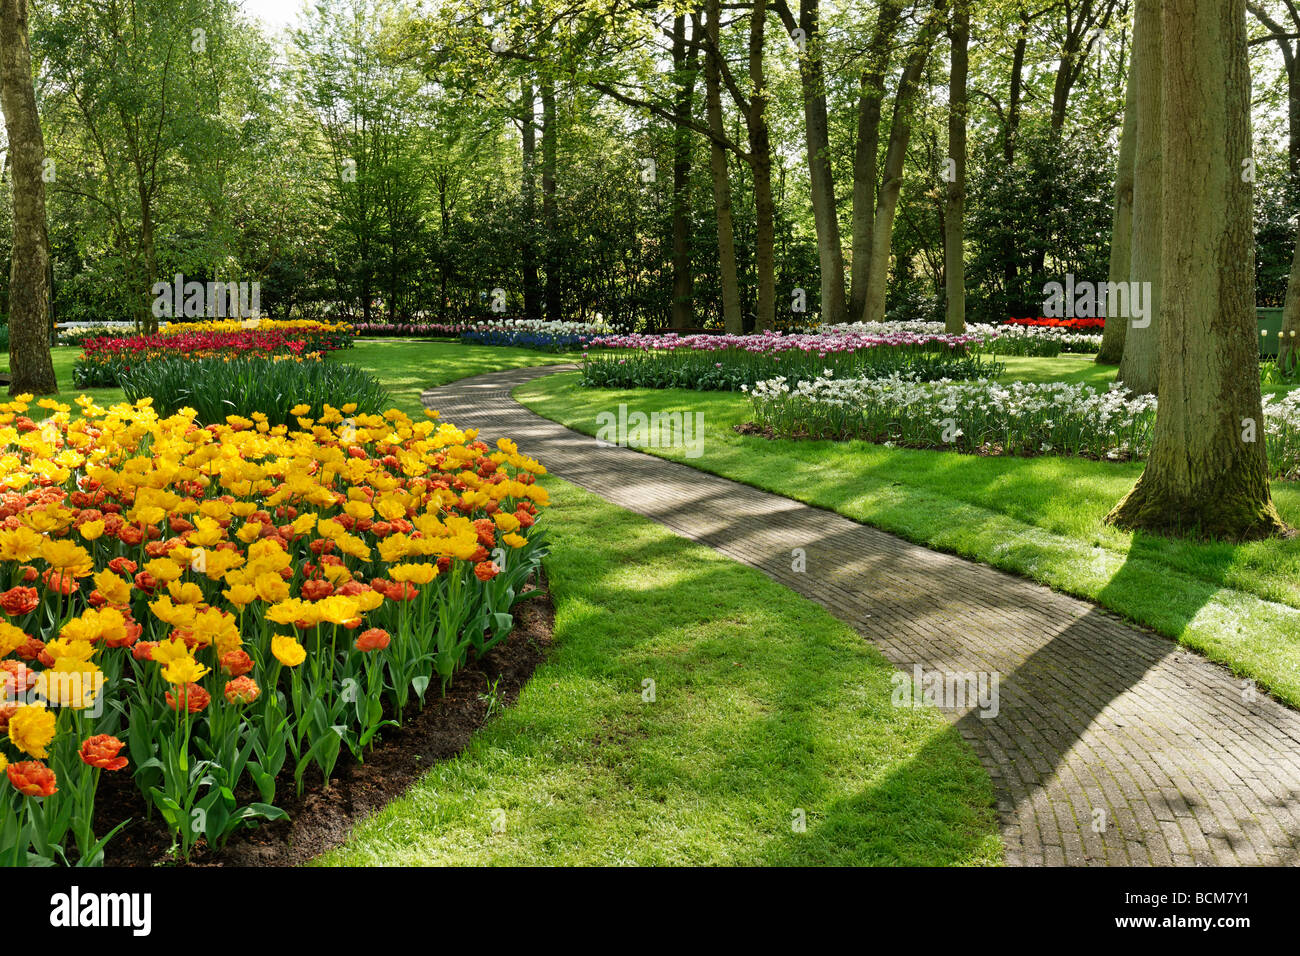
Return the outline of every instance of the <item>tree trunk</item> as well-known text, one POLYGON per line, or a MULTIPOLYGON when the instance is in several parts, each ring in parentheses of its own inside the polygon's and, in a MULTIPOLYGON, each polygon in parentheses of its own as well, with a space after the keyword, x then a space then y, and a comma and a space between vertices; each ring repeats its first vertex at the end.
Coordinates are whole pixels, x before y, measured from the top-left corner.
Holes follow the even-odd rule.
POLYGON ((1295 367, 1300 350, 1300 344, 1297 340, 1300 329, 1300 236, 1298 236, 1289 275, 1283 313, 1282 335, 1278 342, 1278 353, 1277 358, 1279 366, 1289 371, 1295 367))
MULTIPOLYGON (((1162 31, 1163 195, 1163 284, 1169 306, 1162 318, 1158 407, 1150 459, 1135 487, 1109 516, 1120 527, 1166 534, 1195 534, 1234 541, 1270 536, 1287 530, 1272 503, 1268 481, 1257 357, 1254 282, 1253 187, 1241 177, 1241 160, 1251 155, 1249 71, 1247 57, 1244 0, 1226 0, 1212 5, 1201 0, 1164 0, 1161 20, 1146 22, 1147 33, 1162 31)), ((1138 81, 1139 103, 1148 96, 1142 80, 1138 81)))
POLYGON ((792 33, 796 28, 802 31, 802 52, 800 58, 800 76, 805 122, 806 153, 809 166, 812 205, 819 258, 821 318, 825 323, 841 323, 847 320, 847 311, 843 253, 840 236, 833 173, 830 158, 829 129, 823 55, 819 33, 819 0, 801 0, 797 27, 786 0, 779 0, 776 9, 785 27, 792 33))
POLYGON ((739 334, 743 329, 732 217, 730 179, 726 150, 719 141, 725 134, 721 100, 721 69, 714 51, 719 49, 720 0, 705 0, 706 34, 709 52, 706 58, 706 106, 710 131, 715 138, 711 140, 710 159, 719 250, 719 278, 721 289, 724 326, 728 333, 739 334))
POLYGON ((1003 140, 1003 152, 1007 166, 1013 162, 1015 150, 1015 140, 1020 120, 1020 107, 1023 91, 1023 77, 1028 38, 1028 18, 1022 7, 1020 25, 1017 32, 1017 39, 1013 54, 1009 90, 1008 105, 1003 140))
POLYGON ((525 222, 524 226, 525 232, 521 246, 521 264, 523 283, 524 313, 526 319, 537 320, 541 318, 541 301, 540 282, 535 242, 537 232, 535 167, 536 161, 536 136, 534 90, 531 80, 525 79, 521 86, 522 192, 525 222))
POLYGON ((562 321, 561 287, 557 195, 557 158, 558 132, 554 81, 548 77, 541 82, 541 91, 543 122, 542 133, 542 191, 545 261, 545 309, 547 321, 562 321))
POLYGON ((677 122, 673 132, 674 163, 673 167, 672 246, 672 271, 673 293, 670 325, 674 329, 686 329, 694 325, 693 294, 690 248, 691 222, 690 172, 691 166, 691 133, 689 126, 695 82, 695 49, 688 58, 686 48, 686 17, 680 14, 674 17, 673 32, 673 62, 678 85, 674 111, 677 122))
POLYGON ((851 254, 848 317, 855 320, 861 317, 865 306, 870 266, 878 168, 879 131, 884 93, 884 79, 890 60, 890 51, 901 20, 901 5, 895 0, 881 0, 878 12, 877 23, 868 51, 868 66, 861 79, 855 145, 852 201, 851 254))
MULTIPOLYGON (((1141 327, 1129 318, 1117 380, 1136 393, 1155 393, 1158 383, 1161 310, 1160 306, 1162 278, 1162 93, 1161 0, 1136 0, 1131 76, 1135 89, 1135 139, 1133 216, 1130 281, 1150 284, 1149 314, 1141 319, 1141 327)), ((1177 201, 1173 209, 1179 210, 1184 204, 1177 201)))
POLYGON ((916 90, 930 52, 930 45, 934 38, 937 18, 932 17, 923 29, 906 63, 896 96, 884 171, 873 225, 869 269, 865 300, 861 320, 867 322, 884 321, 886 301, 886 289, 892 242, 892 230, 902 184, 903 168, 911 132, 911 112, 916 90))
POLYGON ((0 102, 6 122, 13 187, 13 231, 9 305, 11 395, 25 394, 42 395, 58 392, 50 351, 49 306, 49 248, 46 227, 45 186, 42 176, 45 151, 35 98, 28 37, 28 0, 0 0, 0 102))
MULTIPOLYGON (((1132 60, 1130 60, 1129 80, 1127 84, 1124 115, 1117 169, 1109 264, 1109 281, 1113 283, 1128 282, 1131 272, 1131 254, 1134 188, 1134 164, 1136 141, 1136 90, 1132 60)), ((1108 317, 1104 327, 1102 345, 1095 362, 1103 364, 1119 364, 1123 353, 1128 320, 1125 316, 1108 317)))
POLYGON ((969 0, 954 0, 951 36, 949 108, 949 158, 952 163, 952 178, 948 183, 943 223, 946 314, 945 331, 953 335, 965 332, 964 215, 967 154, 967 89, 970 18, 969 0))
POLYGON ((770 136, 766 117, 767 95, 763 61, 766 14, 766 0, 756 0, 751 17, 749 45, 750 107, 747 125, 755 201, 755 261, 757 276, 757 296, 755 332, 774 328, 776 308, 775 283, 775 206, 772 193, 770 136))

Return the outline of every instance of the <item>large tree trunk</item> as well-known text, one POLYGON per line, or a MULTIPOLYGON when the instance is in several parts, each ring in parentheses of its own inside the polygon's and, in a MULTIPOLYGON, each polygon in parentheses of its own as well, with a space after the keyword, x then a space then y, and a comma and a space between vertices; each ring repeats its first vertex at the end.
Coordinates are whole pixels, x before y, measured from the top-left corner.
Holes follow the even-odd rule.
MULTIPOLYGON (((1158 410, 1150 458, 1136 486, 1109 516, 1120 527, 1166 534, 1193 533, 1232 541, 1262 537, 1287 530, 1270 500, 1256 344, 1252 186, 1241 179, 1242 159, 1251 155, 1249 74, 1243 0, 1164 0, 1161 20, 1147 21, 1146 28, 1163 32, 1162 70, 1163 194, 1163 287, 1169 303, 1161 322, 1158 410)), ((1142 79, 1138 82, 1139 102, 1147 96, 1142 79)))
POLYGON ((766 0, 756 0, 753 7, 749 41, 750 110, 747 124, 755 201, 755 260, 757 276, 757 296, 755 331, 774 329, 776 309, 775 282, 775 206, 772 193, 770 136, 766 116, 767 94, 763 60, 766 17, 766 0))
POLYGON ((50 352, 49 306, 49 248, 46 227, 45 188, 42 176, 45 151, 35 97, 28 39, 28 0, 0 0, 0 102, 6 122, 13 183, 13 232, 9 306, 11 395, 56 393, 58 389, 50 352))
POLYGON ((819 31, 819 0, 801 0, 797 26, 786 0, 779 0, 776 9, 785 27, 792 33, 796 28, 802 30, 803 48, 800 58, 800 75, 805 124, 806 153, 809 166, 811 196, 819 260, 821 317, 823 322, 838 323, 846 321, 847 312, 844 264, 830 155, 829 132, 823 53, 819 31))
POLYGON ((892 243, 892 231, 902 184, 904 163, 911 132, 911 115, 916 89, 930 52, 930 45, 934 38, 937 19, 932 18, 922 31, 906 63, 896 96, 884 171, 873 225, 869 269, 865 300, 861 320, 867 322, 884 321, 886 301, 886 288, 892 243))
POLYGON ((536 136, 534 90, 531 80, 523 79, 521 89, 522 196, 524 211, 524 234, 520 249, 523 286, 524 312, 526 319, 537 320, 541 318, 541 290, 535 242, 537 232, 535 167, 536 163, 536 136))
MULTIPOLYGON (((1117 379, 1136 393, 1153 393, 1157 389, 1160 339, 1162 270, 1162 148, 1162 93, 1161 0, 1136 0, 1131 76, 1135 89, 1135 140, 1133 216, 1130 281, 1150 284, 1149 312, 1140 326, 1129 320, 1117 379)), ((1177 200, 1173 208, 1176 212, 1185 204, 1177 200)))
MULTIPOLYGON (((1136 89, 1131 59, 1126 92, 1125 107, 1117 169, 1109 264, 1109 282, 1114 283, 1128 282, 1131 272, 1131 254, 1136 141, 1136 89)), ((1104 364, 1119 364, 1123 353, 1128 320, 1125 316, 1108 316, 1104 327, 1102 346, 1095 361, 1104 364)))
POLYGON ((541 93, 543 118, 542 137, 542 191, 545 261, 545 297, 546 317, 547 321, 562 321, 561 285, 557 197, 557 155, 558 131, 554 80, 548 77, 541 82, 541 93))
POLYGON ((878 170, 879 131, 884 95, 884 78, 888 68, 892 46, 901 22, 901 4, 896 0, 881 0, 875 29, 867 53, 868 66, 861 79, 857 118, 853 174, 850 279, 848 317, 855 320, 861 317, 865 306, 870 265, 878 170))
POLYGON ((686 329, 694 325, 693 296, 690 249, 691 223, 690 171, 691 167, 691 133, 689 126, 695 82, 694 76, 695 60, 694 47, 689 58, 686 49, 686 17, 680 14, 674 17, 673 34, 673 60, 678 86, 674 107, 674 115, 677 121, 673 134, 674 161, 672 203, 672 271, 673 293, 670 324, 673 329, 686 329))
POLYGON ((948 182, 944 216, 944 259, 946 306, 945 330, 952 335, 965 331, 964 208, 967 155, 967 89, 970 18, 969 0, 954 0, 951 34, 948 153, 952 164, 952 179, 948 182))
POLYGON ((721 97, 721 68, 718 62, 720 5, 719 0, 705 0, 705 30, 709 52, 706 58, 706 107, 708 123, 711 132, 710 159, 719 250, 719 270, 724 326, 727 333, 740 334, 743 328, 732 219, 730 179, 726 150, 720 141, 725 135, 721 97))

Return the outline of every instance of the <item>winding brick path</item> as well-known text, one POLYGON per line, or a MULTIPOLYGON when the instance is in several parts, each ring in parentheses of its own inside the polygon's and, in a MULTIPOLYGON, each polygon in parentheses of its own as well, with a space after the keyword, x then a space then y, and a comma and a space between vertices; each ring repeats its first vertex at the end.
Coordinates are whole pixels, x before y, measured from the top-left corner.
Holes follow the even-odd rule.
POLYGON ((1033 865, 1293 864, 1300 860, 1300 715, 1263 694, 1244 694, 1242 680, 1168 640, 1128 627, 1096 607, 1002 572, 913 544, 835 514, 625 448, 609 447, 534 414, 510 399, 513 387, 557 369, 549 366, 481 375, 428 391, 423 401, 460 426, 480 428, 485 440, 508 434, 554 474, 757 569, 811 599, 857 629, 903 671, 986 672, 1000 675, 998 715, 982 718, 975 707, 948 711, 993 778, 1007 863, 1033 865), (792 571, 794 548, 806 552, 806 571, 792 571))

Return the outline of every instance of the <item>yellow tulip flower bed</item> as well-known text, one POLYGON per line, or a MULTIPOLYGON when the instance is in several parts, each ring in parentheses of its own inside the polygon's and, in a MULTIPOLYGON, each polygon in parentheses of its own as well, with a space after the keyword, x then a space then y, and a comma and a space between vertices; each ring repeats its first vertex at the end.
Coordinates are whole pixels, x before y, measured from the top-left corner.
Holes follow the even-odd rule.
POLYGON ((327 406, 317 420, 295 407, 296 427, 270 424, 262 414, 201 428, 188 409, 162 418, 147 400, 104 409, 82 396, 78 418, 67 405, 22 396, 0 408, 0 864, 101 862, 109 834, 92 832, 95 792, 101 773, 127 773, 173 834, 177 856, 185 859, 200 839, 218 849, 238 827, 285 816, 276 804, 277 777, 291 774, 300 794, 308 768, 317 767, 326 782, 344 751, 361 761, 377 734, 511 632, 512 612, 544 551, 535 522, 548 497, 534 479, 546 470, 504 438, 491 449, 472 431, 391 411, 380 416, 327 406), (239 805, 235 794, 255 791, 261 799, 239 805))

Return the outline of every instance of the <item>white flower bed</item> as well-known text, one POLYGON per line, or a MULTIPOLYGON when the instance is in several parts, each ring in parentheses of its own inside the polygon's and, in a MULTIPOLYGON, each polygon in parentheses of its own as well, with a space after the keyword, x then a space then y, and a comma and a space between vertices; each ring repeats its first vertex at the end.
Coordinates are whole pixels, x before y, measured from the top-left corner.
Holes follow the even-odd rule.
POLYGON ((1062 383, 914 382, 896 377, 878 380, 820 378, 792 386, 782 377, 758 383, 750 392, 757 422, 780 435, 843 439, 858 438, 924 448, 940 448, 1017 455, 1055 453, 1114 459, 1141 457, 1147 453, 1154 417, 1155 397, 1133 395, 1121 387, 1102 392, 1088 386, 1062 383))
POLYGON ((607 333, 611 330, 604 322, 594 323, 517 319, 480 322, 476 325, 478 329, 537 334, 557 337, 587 335, 598 335, 607 333))

